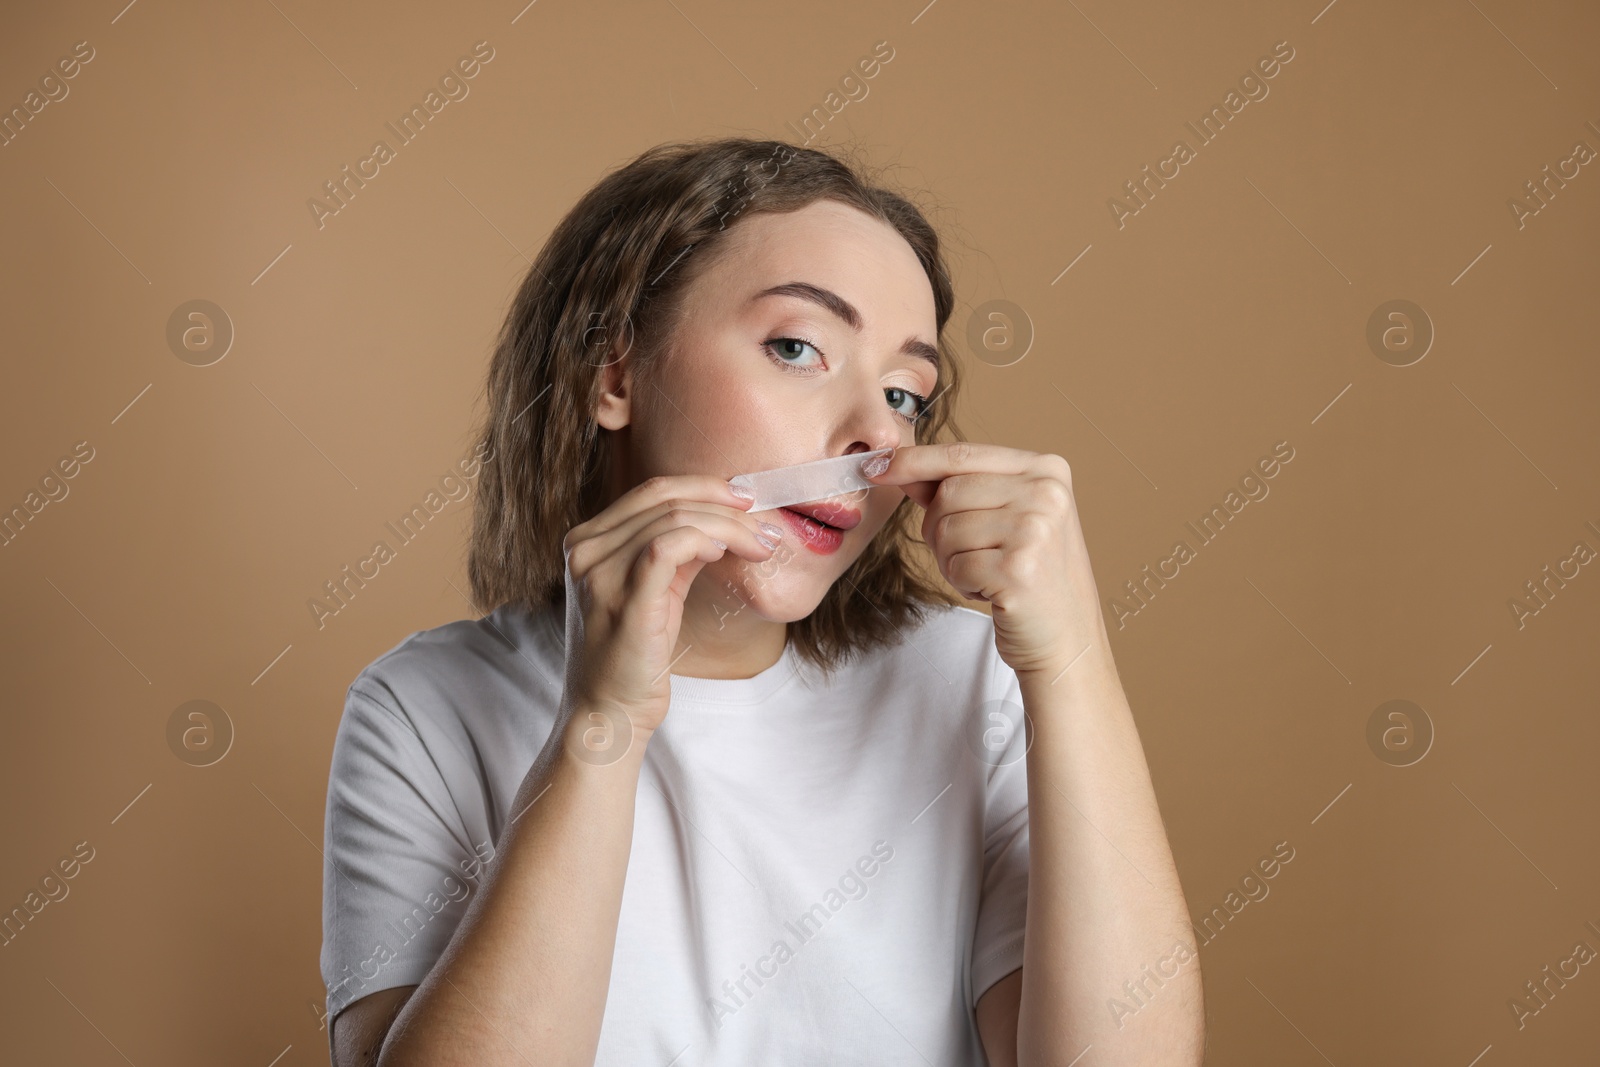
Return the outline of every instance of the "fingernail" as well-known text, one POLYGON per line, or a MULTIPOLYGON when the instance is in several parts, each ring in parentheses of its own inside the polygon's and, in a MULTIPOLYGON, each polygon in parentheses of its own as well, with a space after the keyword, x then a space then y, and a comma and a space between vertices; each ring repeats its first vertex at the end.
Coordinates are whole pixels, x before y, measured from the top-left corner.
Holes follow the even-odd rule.
MULTIPOLYGON (((758 527, 774 542, 783 536, 783 530, 779 527, 775 525, 764 521, 758 520, 758 527)), ((768 547, 775 547, 775 544, 768 544, 768 547)))
POLYGON ((860 467, 862 474, 867 477, 874 477, 883 473, 889 467, 892 457, 888 455, 879 455, 863 462, 860 467))
POLYGON ((719 539, 711 538, 713 544, 720 550, 725 550, 729 547, 727 544, 719 539))
POLYGON ((729 483, 730 491, 736 496, 748 500, 755 500, 755 491, 745 486, 729 483))

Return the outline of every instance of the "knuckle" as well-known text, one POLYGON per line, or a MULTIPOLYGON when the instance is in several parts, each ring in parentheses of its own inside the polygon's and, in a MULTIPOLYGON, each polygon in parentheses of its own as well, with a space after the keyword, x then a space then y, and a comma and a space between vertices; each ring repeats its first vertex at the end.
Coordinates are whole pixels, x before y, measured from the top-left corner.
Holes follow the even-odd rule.
POLYGON ((1049 516, 1038 512, 1030 512, 1021 517, 1022 531, 1026 540, 1035 542, 1042 541, 1048 537, 1052 528, 1053 524, 1049 516))
POLYGON ((588 548, 588 542, 581 539, 571 539, 570 542, 564 542, 564 548, 563 552, 567 568, 573 575, 582 575, 588 568, 591 554, 588 548))
POLYGON ((645 480, 640 487, 642 492, 651 497, 663 497, 670 488, 670 481, 666 475, 656 475, 645 480))
POLYGON ((1001 562, 1002 571, 1011 582, 1018 585, 1029 585, 1042 576, 1038 560, 1033 553, 1014 553, 1012 558, 1001 562))
POLYGON ((648 540, 641 557, 647 562, 652 564, 660 562, 665 556, 667 550, 661 535, 648 540))
POLYGON ((947 444, 947 460, 953 465, 963 464, 971 457, 973 450, 969 442, 957 441, 947 444))
POLYGON ((1065 482, 1047 478, 1038 488, 1038 498, 1051 510, 1057 512, 1064 511, 1070 502, 1071 495, 1069 487, 1065 482))

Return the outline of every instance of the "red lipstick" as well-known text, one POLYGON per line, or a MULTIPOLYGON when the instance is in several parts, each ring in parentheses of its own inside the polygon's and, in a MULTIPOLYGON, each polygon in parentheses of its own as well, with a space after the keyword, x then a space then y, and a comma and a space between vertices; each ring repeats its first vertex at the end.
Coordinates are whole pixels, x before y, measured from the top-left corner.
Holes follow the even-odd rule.
MULTIPOLYGON (((847 527, 830 525, 801 512, 801 506, 809 512, 814 505, 802 505, 794 508, 788 507, 776 509, 805 547, 821 555, 830 555, 841 547, 847 527)), ((840 523, 848 522, 850 528, 859 523, 861 514, 852 510, 849 516, 835 516, 840 523)))
POLYGON ((790 509, 821 524, 843 530, 850 530, 860 523, 862 515, 859 510, 842 503, 824 501, 820 502, 789 505, 790 509))

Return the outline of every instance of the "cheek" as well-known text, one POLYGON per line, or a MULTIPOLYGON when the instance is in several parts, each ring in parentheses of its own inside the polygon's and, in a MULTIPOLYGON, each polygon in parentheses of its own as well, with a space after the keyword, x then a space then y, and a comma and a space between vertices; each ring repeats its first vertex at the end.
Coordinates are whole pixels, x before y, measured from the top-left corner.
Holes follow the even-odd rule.
POLYGON ((691 377, 676 380, 665 396, 658 396, 653 406, 654 440, 684 456, 693 456, 712 463, 704 469, 720 470, 729 463, 782 455, 782 445, 797 429, 788 425, 795 417, 770 390, 763 390, 756 375, 725 366, 699 365, 691 377))

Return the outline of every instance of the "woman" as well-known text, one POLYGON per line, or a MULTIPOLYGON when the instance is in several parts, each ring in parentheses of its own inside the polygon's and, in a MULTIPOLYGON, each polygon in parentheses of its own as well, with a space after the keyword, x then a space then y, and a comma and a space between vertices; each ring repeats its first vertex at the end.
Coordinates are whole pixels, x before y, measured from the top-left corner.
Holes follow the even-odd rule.
POLYGON ((778 143, 735 139, 657 147, 599 182, 560 223, 522 284, 493 354, 469 567, 473 596, 490 613, 416 633, 366 667, 350 687, 334 750, 328 795, 322 964, 336 1064, 1065 1064, 1094 1046, 1093 1063, 1198 1063, 1202 1032, 1197 961, 1151 980, 1149 965, 1190 940, 1186 910, 1133 722, 1116 676, 1063 460, 1000 446, 934 443, 950 422, 958 367, 940 341, 955 302, 935 233, 914 206, 825 153, 778 143), (758 514, 728 481, 735 475, 887 448, 889 463, 867 491, 758 514), (910 566, 914 510, 941 574, 963 597, 992 604, 992 621, 910 566))

